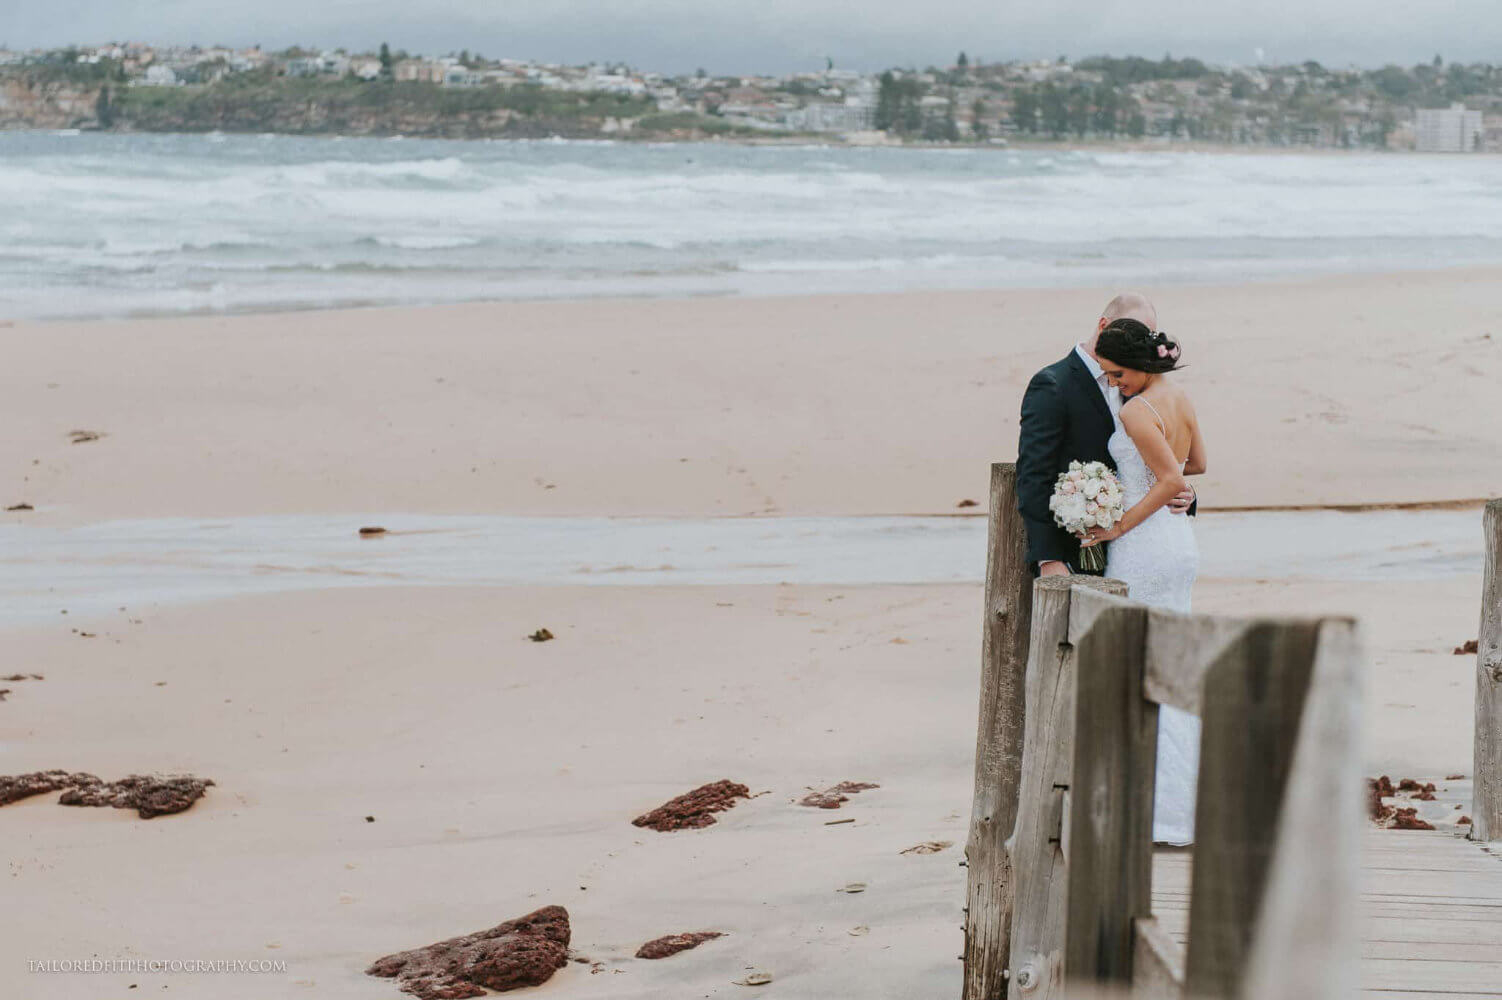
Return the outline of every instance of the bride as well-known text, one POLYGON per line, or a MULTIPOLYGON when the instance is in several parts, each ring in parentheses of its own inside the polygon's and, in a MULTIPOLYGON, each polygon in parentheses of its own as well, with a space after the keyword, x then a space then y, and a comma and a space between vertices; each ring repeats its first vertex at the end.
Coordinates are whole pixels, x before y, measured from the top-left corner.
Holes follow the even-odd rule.
MULTIPOLYGON (((1110 530, 1094 529, 1081 541, 1085 547, 1108 543, 1105 576, 1126 582, 1130 599, 1145 604, 1188 614, 1199 560, 1192 518, 1172 515, 1166 504, 1186 487, 1185 476, 1206 471, 1205 447, 1192 403, 1186 394, 1166 376, 1177 368, 1181 350, 1174 340, 1134 319, 1117 319, 1101 332, 1094 351, 1106 376, 1127 400, 1121 407, 1108 446, 1123 491, 1126 513, 1110 530)), ((1200 731, 1198 718, 1166 704, 1160 707, 1153 831, 1154 842, 1182 845, 1192 843, 1200 731)))

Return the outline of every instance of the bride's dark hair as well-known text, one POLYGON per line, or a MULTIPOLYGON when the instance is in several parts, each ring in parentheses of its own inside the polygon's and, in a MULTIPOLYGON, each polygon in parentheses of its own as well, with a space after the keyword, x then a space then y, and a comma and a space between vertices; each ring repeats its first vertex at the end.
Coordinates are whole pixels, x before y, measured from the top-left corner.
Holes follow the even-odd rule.
POLYGON ((1177 370, 1181 352, 1178 343, 1162 332, 1154 332, 1137 319, 1121 318, 1110 323, 1100 334, 1095 347, 1096 356, 1129 369, 1155 374, 1177 370))

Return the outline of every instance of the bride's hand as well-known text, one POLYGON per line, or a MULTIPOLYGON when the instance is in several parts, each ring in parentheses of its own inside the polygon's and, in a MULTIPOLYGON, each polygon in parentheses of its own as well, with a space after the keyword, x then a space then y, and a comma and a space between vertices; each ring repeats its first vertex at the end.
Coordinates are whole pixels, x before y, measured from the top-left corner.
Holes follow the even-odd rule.
POLYGON ((1118 524, 1109 529, 1094 528, 1088 530, 1081 535, 1082 548, 1086 548, 1116 540, 1124 534, 1118 524))

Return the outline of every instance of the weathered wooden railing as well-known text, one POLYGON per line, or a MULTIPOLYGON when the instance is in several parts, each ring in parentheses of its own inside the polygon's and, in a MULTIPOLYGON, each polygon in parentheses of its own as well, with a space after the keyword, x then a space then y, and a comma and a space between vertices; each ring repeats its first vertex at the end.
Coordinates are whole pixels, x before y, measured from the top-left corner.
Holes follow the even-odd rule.
POLYGON ((1481 613, 1478 641, 1474 749, 1474 790, 1472 839, 1484 841, 1502 840, 1502 500, 1493 500, 1487 504, 1484 517, 1485 563, 1481 613))
POLYGON ((1239 619, 1177 614, 1133 603, 1119 581, 1074 577, 1033 580, 1024 563, 1012 465, 993 466, 975 805, 966 852, 969 875, 963 1000, 1058 997, 1106 986, 1141 997, 1337 998, 1353 989, 1361 817, 1359 644, 1355 626, 1349 619, 1239 619), (1202 735, 1187 949, 1165 933, 1151 914, 1152 816, 1159 705, 1170 705, 1201 716, 1202 735))

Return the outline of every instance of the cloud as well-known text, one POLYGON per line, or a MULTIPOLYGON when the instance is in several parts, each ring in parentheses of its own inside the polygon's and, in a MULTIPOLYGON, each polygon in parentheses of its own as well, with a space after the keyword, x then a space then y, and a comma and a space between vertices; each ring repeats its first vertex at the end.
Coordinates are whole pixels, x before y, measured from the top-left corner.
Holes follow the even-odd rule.
POLYGON ((22 48, 131 38, 152 42, 284 46, 294 43, 365 49, 387 40, 395 47, 435 54, 466 49, 491 55, 573 62, 620 60, 666 71, 779 72, 822 65, 827 55, 843 66, 870 70, 895 65, 948 64, 960 49, 987 60, 1118 54, 1195 56, 1217 62, 1252 63, 1261 49, 1270 61, 1295 62, 1313 58, 1333 65, 1425 62, 1437 52, 1454 61, 1484 61, 1502 49, 1502 24, 1494 15, 1494 0, 1432 0, 1421 8, 1389 0, 1278 0, 1234 6, 1192 0, 1055 0, 1045 3, 1004 0, 868 0, 762 0, 756 3, 710 0, 441 0, 414 5, 406 0, 267 0, 235 6, 204 0, 58 0, 21 5, 7 16, 0 41, 22 48))

